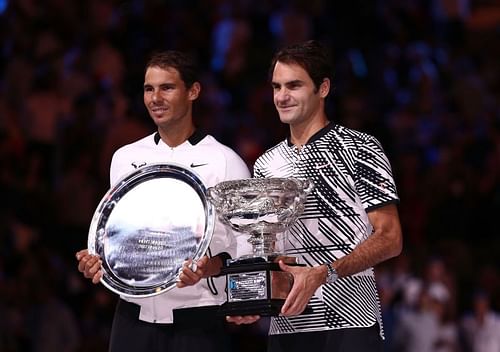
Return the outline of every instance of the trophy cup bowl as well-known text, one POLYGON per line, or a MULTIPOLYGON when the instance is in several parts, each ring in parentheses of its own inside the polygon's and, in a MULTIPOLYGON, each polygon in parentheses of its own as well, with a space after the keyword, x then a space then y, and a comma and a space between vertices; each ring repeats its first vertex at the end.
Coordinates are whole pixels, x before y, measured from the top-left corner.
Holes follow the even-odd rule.
POLYGON ((235 259, 230 260, 220 273, 227 276, 227 302, 222 305, 220 314, 229 315, 259 315, 263 316, 278 315, 285 300, 293 284, 293 275, 282 271, 277 262, 281 260, 289 265, 300 265, 296 257, 286 256, 282 253, 286 230, 293 225, 303 211, 307 195, 313 190, 313 183, 309 180, 301 180, 294 178, 254 178, 228 181, 224 181, 208 189, 207 199, 214 204, 218 217, 222 222, 238 232, 245 233, 248 237, 247 241, 251 244, 252 252, 235 259))

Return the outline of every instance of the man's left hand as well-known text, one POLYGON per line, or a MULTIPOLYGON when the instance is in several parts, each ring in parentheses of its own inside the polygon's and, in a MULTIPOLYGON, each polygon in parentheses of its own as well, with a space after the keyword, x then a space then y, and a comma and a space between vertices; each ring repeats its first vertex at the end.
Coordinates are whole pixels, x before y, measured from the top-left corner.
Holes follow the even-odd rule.
POLYGON ((206 267, 209 259, 206 255, 195 262, 191 259, 187 260, 183 263, 183 267, 181 271, 179 276, 179 280, 176 286, 180 288, 193 285, 199 282, 204 276, 206 267))
POLYGON ((219 256, 209 258, 208 256, 204 256, 195 262, 190 259, 184 262, 181 272, 176 286, 180 288, 193 285, 199 282, 203 278, 218 275, 222 266, 222 262, 219 256))
POLYGON ((326 274, 326 267, 324 266, 309 267, 297 266, 290 266, 285 264, 281 261, 279 261, 279 265, 282 270, 292 274, 294 278, 294 282, 291 290, 280 312, 285 316, 290 316, 297 315, 303 312, 312 296, 319 286, 325 282, 326 274))

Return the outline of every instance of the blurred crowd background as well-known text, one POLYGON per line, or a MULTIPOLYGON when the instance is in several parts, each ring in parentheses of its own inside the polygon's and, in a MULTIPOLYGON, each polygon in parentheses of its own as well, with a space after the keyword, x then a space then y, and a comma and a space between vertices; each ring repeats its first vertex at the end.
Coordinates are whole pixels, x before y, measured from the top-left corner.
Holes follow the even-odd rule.
MULTIPOLYGON (((89 224, 97 204, 109 187, 108 168, 113 150, 155 130, 141 101, 145 60, 152 51, 174 48, 194 53, 202 66, 202 93, 194 111, 197 125, 236 150, 251 167, 257 156, 286 136, 287 126, 282 126, 274 109, 267 68, 274 51, 285 44, 314 38, 323 41, 331 51, 335 66, 334 91, 328 101, 328 114, 334 122, 375 135, 382 143, 392 163, 401 199, 400 210, 405 242, 402 256, 376 267, 383 308, 388 351, 500 351, 500 274, 499 270, 500 238, 500 2, 495 0, 382 0, 369 1, 261 0, 0 0, 0 351, 106 351, 116 296, 100 285, 93 285, 78 272, 74 252, 86 247, 89 224)), ((234 351, 264 351, 266 322, 247 327, 232 327, 234 351)))

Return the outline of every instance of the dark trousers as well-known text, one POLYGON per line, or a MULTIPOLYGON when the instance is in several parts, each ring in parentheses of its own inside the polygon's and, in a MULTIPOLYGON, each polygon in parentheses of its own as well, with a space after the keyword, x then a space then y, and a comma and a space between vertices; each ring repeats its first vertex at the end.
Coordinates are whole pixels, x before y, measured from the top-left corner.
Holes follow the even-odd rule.
POLYGON ((143 351, 152 352, 191 352, 201 350, 205 352, 230 352, 230 340, 225 332, 223 319, 215 319, 209 323, 205 322, 201 323, 193 319, 192 324, 158 324, 145 322, 138 319, 140 307, 136 305, 119 299, 117 306, 113 322, 109 350, 111 352, 139 352, 143 351))
POLYGON ((303 352, 307 351, 322 352, 383 352, 383 342, 379 334, 379 328, 376 323, 374 326, 367 328, 349 328, 325 331, 274 335, 269 335, 268 348, 268 352, 303 352))

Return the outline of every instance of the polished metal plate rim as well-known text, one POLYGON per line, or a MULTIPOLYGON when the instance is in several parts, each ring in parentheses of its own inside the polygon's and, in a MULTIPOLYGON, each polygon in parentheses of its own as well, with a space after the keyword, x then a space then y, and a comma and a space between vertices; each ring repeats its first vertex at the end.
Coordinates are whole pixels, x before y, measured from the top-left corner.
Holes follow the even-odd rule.
POLYGON ((191 170, 179 164, 173 163, 154 163, 139 168, 126 175, 107 191, 97 207, 92 219, 88 236, 88 248, 90 253, 97 254, 101 257, 103 274, 101 281, 108 289, 122 296, 129 297, 148 297, 157 295, 175 287, 183 261, 190 257, 196 261, 204 255, 211 240, 215 224, 215 211, 213 205, 207 200, 207 191, 199 176, 191 170))

